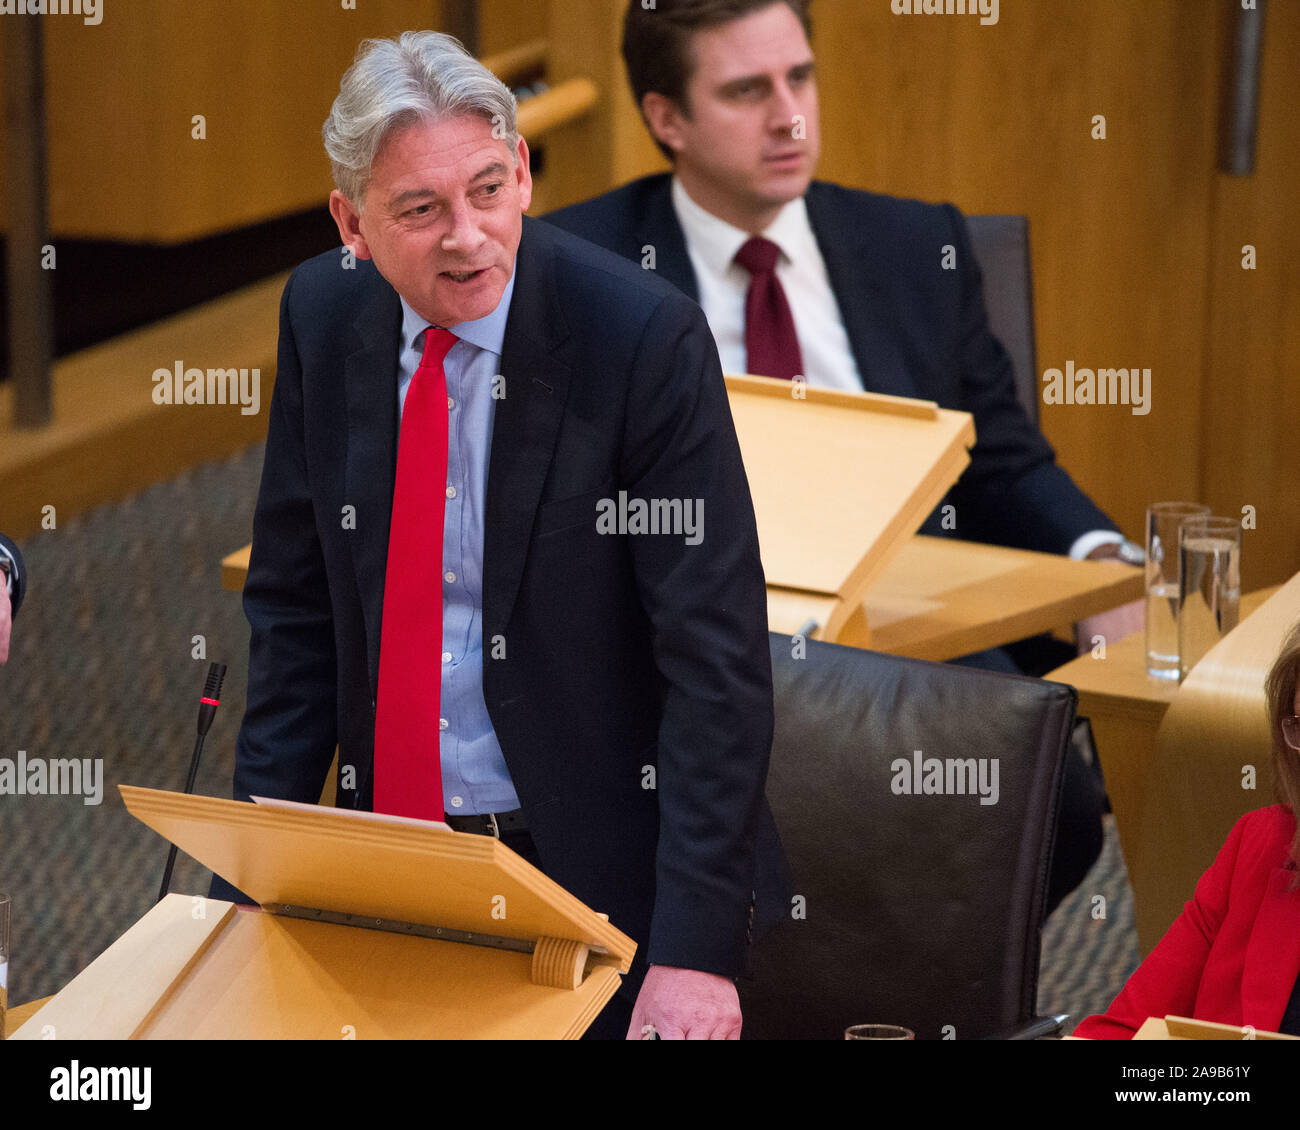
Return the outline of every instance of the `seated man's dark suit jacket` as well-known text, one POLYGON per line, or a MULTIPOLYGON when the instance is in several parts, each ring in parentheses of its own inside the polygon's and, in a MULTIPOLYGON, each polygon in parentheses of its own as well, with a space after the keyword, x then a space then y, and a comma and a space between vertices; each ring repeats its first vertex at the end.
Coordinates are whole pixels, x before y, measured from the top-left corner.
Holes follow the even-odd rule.
MULTIPOLYGON (((764 583, 752 506, 714 344, 701 310, 670 285, 585 242, 525 217, 501 362, 505 396, 496 402, 487 491, 483 589, 484 697, 544 870, 638 942, 637 960, 622 992, 636 991, 647 961, 734 976, 742 972, 752 922, 761 927, 785 913, 788 875, 763 791, 773 731, 773 702, 764 583), (625 490, 638 498, 703 499, 703 541, 689 546, 682 536, 598 534, 597 502, 625 490)), ((399 296, 367 260, 345 270, 335 250, 297 268, 282 298, 278 367, 244 603, 252 629, 247 709, 238 738, 234 792, 313 802, 319 798, 336 742, 340 750, 339 806, 370 808, 383 591, 396 460, 399 296), (356 767, 355 790, 342 788, 347 766, 356 767), (344 507, 355 507, 355 529, 345 528, 344 507)), ((218 879, 212 897, 239 897, 218 879)))
MULTIPOLYGON (((961 213, 950 205, 938 206, 814 182, 806 195, 807 212, 826 266, 859 371, 867 391, 933 400, 943 407, 972 413, 978 435, 969 467, 920 532, 1062 554, 1089 530, 1116 528, 1055 462, 1053 450, 1017 402, 1011 360, 989 328, 978 267, 961 213), (957 270, 941 270, 942 248, 955 246, 957 270), (943 505, 955 506, 955 529, 941 526, 943 505)), ((662 174, 637 181, 592 200, 546 215, 545 220, 640 263, 647 247, 654 247, 657 273, 697 301, 699 288, 671 199, 671 176, 662 174)))

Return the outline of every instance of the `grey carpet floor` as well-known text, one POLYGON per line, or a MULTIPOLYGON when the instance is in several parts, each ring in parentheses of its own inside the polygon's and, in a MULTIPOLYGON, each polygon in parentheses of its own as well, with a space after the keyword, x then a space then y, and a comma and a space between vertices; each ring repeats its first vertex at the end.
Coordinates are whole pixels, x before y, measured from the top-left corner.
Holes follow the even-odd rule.
MULTIPOLYGON (((16 1004, 56 992, 145 912, 155 901, 167 850, 164 841, 125 812, 116 784, 182 789, 193 743, 195 719, 209 659, 226 663, 229 669, 218 715, 208 738, 196 792, 228 797, 247 677, 248 630, 237 595, 220 590, 219 558, 249 541, 262 453, 260 444, 229 460, 208 464, 126 500, 71 519, 26 540, 23 547, 33 579, 31 594, 16 623, 10 661, 0 672, 0 758, 102 758, 103 803, 89 806, 80 796, 0 796, 0 889, 13 897, 9 999, 16 1004)), ((1104 854, 1079 889, 1063 902, 1045 928, 1039 995, 1039 1013, 1070 1013, 1073 1022, 1105 1008, 1137 964, 1132 898, 1113 821, 1108 820, 1104 854)), ((209 873, 182 853, 178 858, 172 890, 206 894, 209 873)))

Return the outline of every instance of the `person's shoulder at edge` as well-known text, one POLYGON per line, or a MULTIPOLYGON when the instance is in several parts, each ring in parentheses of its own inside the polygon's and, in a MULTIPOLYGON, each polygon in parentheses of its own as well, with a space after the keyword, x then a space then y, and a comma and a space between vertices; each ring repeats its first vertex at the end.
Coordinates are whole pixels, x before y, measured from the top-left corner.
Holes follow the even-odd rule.
MULTIPOLYGON (((1228 898, 1232 889, 1249 886, 1258 890, 1265 886, 1273 869, 1292 866, 1290 847, 1296 831, 1296 818, 1291 809, 1282 803, 1248 811, 1237 820, 1206 874, 1226 866, 1228 873, 1223 879, 1230 883, 1228 898)), ((1086 1017, 1074 1031, 1091 1039, 1132 1038, 1133 1031, 1120 1031, 1125 1025, 1112 1017, 1114 1002, 1106 1012, 1086 1017)), ((1141 974, 1156 951, 1152 952, 1133 976, 1141 974)))
POLYGON ((338 246, 299 263, 292 271, 285 290, 291 290, 295 302, 336 302, 343 308, 356 303, 385 283, 371 260, 358 258, 346 247, 338 246))
POLYGON ((824 181, 813 181, 805 197, 811 221, 816 227, 819 220, 833 220, 840 217, 851 218, 851 226, 843 234, 858 237, 868 232, 871 255, 883 258, 895 254, 914 271, 918 242, 938 238, 947 242, 964 219, 962 211, 950 202, 934 202, 873 192, 824 181))
MULTIPOLYGON (((852 216, 855 227, 844 235, 857 235, 865 225, 870 231, 874 242, 884 251, 894 244, 911 257, 916 253, 914 241, 919 234, 937 229, 949 231, 960 212, 952 203, 935 203, 852 188, 829 181, 813 180, 805 196, 811 215, 852 216)), ((586 233, 605 246, 614 228, 619 231, 643 225, 650 203, 669 199, 670 173, 659 173, 640 178, 591 198, 542 215, 543 221, 579 235, 586 233)))
POLYGON ((1296 832, 1296 818, 1288 806, 1278 803, 1247 812, 1236 821, 1209 870, 1213 870, 1223 863, 1230 863, 1229 873, 1230 891, 1250 891, 1252 895, 1261 893, 1267 886, 1271 872, 1278 867, 1294 868, 1289 852, 1296 832))
POLYGON ((10 601, 13 615, 16 616, 25 596, 27 585, 25 563, 20 550, 16 543, 0 533, 0 560, 9 564, 10 579, 7 585, 0 575, 0 597, 4 597, 10 601), (12 586, 12 597, 6 597, 6 590, 12 586))
POLYGON ((611 224, 625 226, 644 217, 647 204, 660 194, 667 194, 671 178, 670 173, 658 173, 639 178, 595 196, 546 213, 539 217, 547 223, 579 235, 587 228, 611 224))
POLYGON ((684 299, 679 291, 651 270, 644 269, 637 263, 579 235, 545 221, 526 218, 521 254, 539 251, 552 257, 563 298, 583 304, 593 301, 602 306, 625 304, 629 301, 649 313, 665 298, 684 299), (576 294, 567 287, 578 287, 576 294))
MULTIPOLYGON (((1239 853, 1239 861, 1242 853, 1259 854, 1258 863, 1274 867, 1285 866, 1290 862, 1289 849, 1296 832, 1296 817, 1289 807, 1281 803, 1250 811, 1242 816, 1235 827, 1240 827, 1243 841, 1239 853)), ((1256 862, 1253 858, 1244 862, 1256 862)))

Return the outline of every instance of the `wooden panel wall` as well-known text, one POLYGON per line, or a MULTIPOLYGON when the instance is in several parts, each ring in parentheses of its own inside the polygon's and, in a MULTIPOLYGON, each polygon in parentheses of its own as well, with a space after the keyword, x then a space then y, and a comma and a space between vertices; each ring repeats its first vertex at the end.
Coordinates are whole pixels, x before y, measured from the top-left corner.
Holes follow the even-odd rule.
POLYGON ((1137 417, 1125 406, 1043 406, 1042 425, 1064 465, 1130 535, 1139 536, 1145 504, 1158 497, 1194 497, 1199 491, 1198 445, 1206 306, 1207 234, 1214 157, 1219 25, 1202 4, 1196 16, 1179 0, 1101 0, 1080 4, 1002 4, 997 25, 982 26, 971 16, 894 16, 888 4, 825 0, 816 9, 825 155, 821 175, 872 190, 957 203, 965 212, 1011 212, 1029 215, 1035 279, 1040 374, 1047 367, 1149 367, 1152 371, 1151 412, 1137 417), (1106 140, 1092 139, 1092 118, 1106 115, 1106 140))
POLYGON ((547 37, 550 4, 536 0, 479 0, 480 36, 480 55, 486 56, 532 40, 547 37))
POLYGON ((337 82, 364 36, 392 36, 411 27, 438 26, 440 0, 360 0, 355 9, 345 9, 340 0, 297 0, 292 4, 269 4, 262 0, 130 0, 105 0, 103 22, 89 27, 76 17, 46 17, 47 116, 50 141, 51 223, 56 236, 175 242, 253 223, 320 204, 332 185, 319 130, 338 88, 337 82), (191 117, 206 116, 206 140, 192 139, 191 117))
POLYGON ((620 50, 624 5, 614 0, 595 0, 595 5, 551 0, 550 41, 552 77, 557 80, 585 74, 594 80, 604 96, 590 127, 571 126, 548 139, 548 167, 545 204, 552 208, 581 200, 645 173, 667 166, 645 129, 629 89, 620 50))
POLYGON ((1213 179, 1206 362, 1203 372, 1201 454, 1204 499, 1219 512, 1236 513, 1245 505, 1256 507, 1256 530, 1243 532, 1243 579, 1249 587, 1282 581, 1300 569, 1300 333, 1300 229, 1294 212, 1300 176, 1300 68, 1300 5, 1282 2, 1268 6, 1257 165, 1253 176, 1239 179, 1220 174, 1213 179), (1247 244, 1256 247, 1257 269, 1243 270, 1243 248, 1247 244))

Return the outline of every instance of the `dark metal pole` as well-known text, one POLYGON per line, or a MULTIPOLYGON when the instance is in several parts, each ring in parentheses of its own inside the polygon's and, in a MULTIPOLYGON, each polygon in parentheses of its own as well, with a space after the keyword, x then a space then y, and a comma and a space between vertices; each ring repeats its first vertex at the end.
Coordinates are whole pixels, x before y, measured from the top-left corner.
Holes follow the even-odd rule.
POLYGON ((48 210, 42 35, 43 20, 16 18, 5 22, 7 86, 6 115, 7 143, 7 281, 9 329, 9 371, 15 383, 14 425, 33 429, 50 423, 52 412, 51 366, 52 356, 52 312, 50 272, 42 268, 42 246, 47 242, 48 210))
POLYGON ((1239 0, 1232 0, 1233 14, 1229 45, 1231 53, 1226 76, 1220 133, 1219 167, 1223 172, 1236 176, 1247 176, 1253 174, 1255 165, 1264 22, 1267 0, 1257 0, 1257 7, 1246 9, 1239 0))
POLYGON ((480 56, 480 33, 478 0, 443 0, 443 4, 445 31, 459 39, 470 54, 476 57, 480 56))

